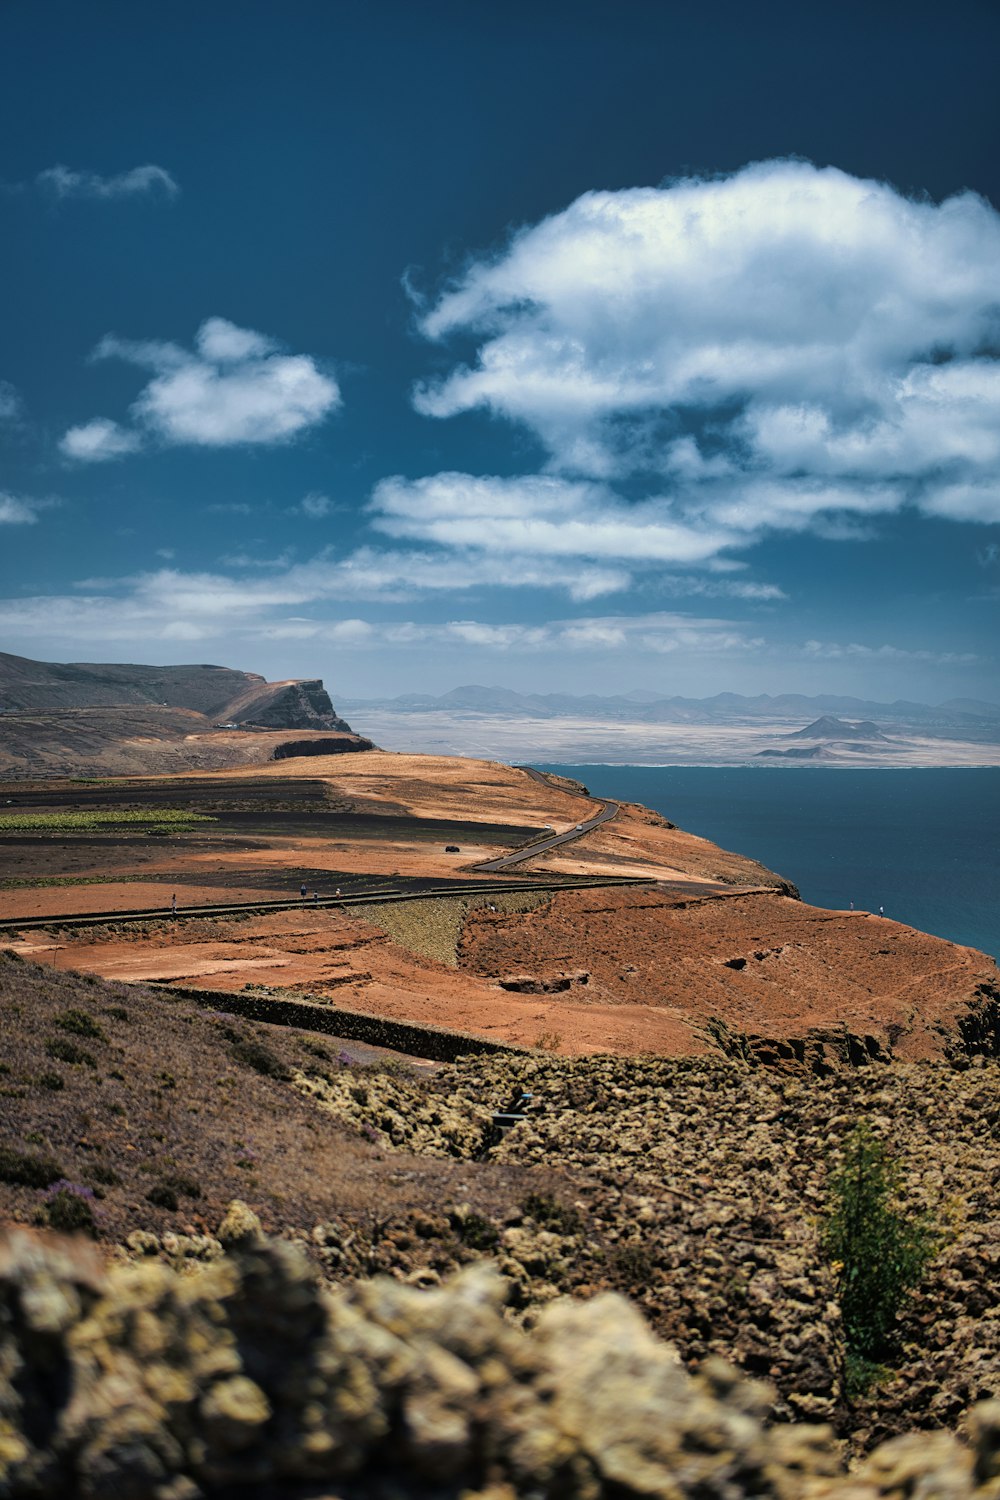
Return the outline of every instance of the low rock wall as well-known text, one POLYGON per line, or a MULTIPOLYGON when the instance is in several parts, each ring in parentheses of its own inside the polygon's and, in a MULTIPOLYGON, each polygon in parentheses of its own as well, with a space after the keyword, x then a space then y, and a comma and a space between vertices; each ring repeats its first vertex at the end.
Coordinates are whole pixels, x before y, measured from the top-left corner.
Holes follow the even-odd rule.
POLYGON ((233 993, 184 986, 165 985, 156 987, 206 1006, 258 1021, 320 1032, 440 1062, 453 1062, 459 1057, 472 1054, 525 1054, 529 1049, 419 1023, 402 1021, 303 1000, 242 992, 233 993))

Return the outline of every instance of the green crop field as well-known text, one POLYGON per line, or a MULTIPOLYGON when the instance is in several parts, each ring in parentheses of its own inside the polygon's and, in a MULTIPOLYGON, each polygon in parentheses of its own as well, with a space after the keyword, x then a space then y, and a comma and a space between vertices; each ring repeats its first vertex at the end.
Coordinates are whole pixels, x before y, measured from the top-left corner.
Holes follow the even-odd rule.
POLYGON ((212 816, 180 809, 151 809, 147 811, 137 810, 85 810, 61 812, 32 812, 0 813, 0 834, 8 832, 63 831, 114 828, 122 825, 151 827, 176 826, 216 821, 212 816))

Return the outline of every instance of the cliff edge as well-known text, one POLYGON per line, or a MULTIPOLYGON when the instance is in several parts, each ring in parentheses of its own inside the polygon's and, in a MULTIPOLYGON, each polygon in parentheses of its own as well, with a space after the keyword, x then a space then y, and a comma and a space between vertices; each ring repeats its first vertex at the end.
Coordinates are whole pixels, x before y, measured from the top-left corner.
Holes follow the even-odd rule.
POLYGON ((210 664, 167 666, 133 664, 51 663, 0 653, 0 709, 5 713, 46 713, 76 709, 152 707, 190 710, 216 723, 285 729, 320 729, 351 733, 350 726, 337 715, 321 680, 292 679, 271 683, 259 674, 210 664))

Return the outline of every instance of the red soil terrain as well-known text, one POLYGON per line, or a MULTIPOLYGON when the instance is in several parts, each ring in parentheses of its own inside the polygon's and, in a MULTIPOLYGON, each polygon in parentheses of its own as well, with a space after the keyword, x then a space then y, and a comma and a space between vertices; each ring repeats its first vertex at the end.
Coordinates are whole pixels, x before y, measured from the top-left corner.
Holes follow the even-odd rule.
MULTIPOLYGON (((607 1051, 677 1055, 751 1047, 763 1056, 843 1053, 851 1036, 868 1040, 868 1053, 913 1059, 938 1055, 995 1023, 1000 977, 992 959, 886 919, 807 907, 773 872, 674 828, 647 809, 625 806, 613 821, 517 869, 539 881, 527 898, 460 895, 405 902, 291 910, 227 920, 195 916, 191 909, 219 902, 289 897, 302 877, 328 894, 346 878, 470 877, 469 865, 505 851, 494 831, 450 854, 425 836, 428 819, 570 831, 600 805, 562 786, 539 784, 522 771, 486 762, 370 752, 257 767, 254 786, 271 777, 283 807, 296 787, 320 785, 332 806, 384 812, 386 836, 368 819, 355 837, 349 828, 313 834, 305 824, 249 825, 238 834, 207 824, 163 843, 57 837, 44 847, 46 876, 110 882, 0 891, 0 917, 52 916, 49 932, 26 932, 10 944, 28 957, 121 980, 180 982, 225 992, 258 985, 381 1016, 420 1021, 571 1054, 607 1051), (59 917, 74 912, 166 907, 175 891, 183 913, 176 921, 59 931, 59 917), (647 886, 554 891, 554 872, 648 877, 647 886)), ((241 798, 240 772, 213 776, 218 805, 241 798)), ((0 843, 7 865, 24 872, 24 848, 0 843)))

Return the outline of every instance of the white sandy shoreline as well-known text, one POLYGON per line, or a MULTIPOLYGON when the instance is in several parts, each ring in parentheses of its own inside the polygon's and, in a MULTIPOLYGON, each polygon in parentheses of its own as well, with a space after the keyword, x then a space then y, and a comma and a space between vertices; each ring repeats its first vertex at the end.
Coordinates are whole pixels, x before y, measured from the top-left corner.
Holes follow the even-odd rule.
POLYGON ((663 766, 750 766, 766 769, 850 769, 987 768, 1000 766, 1000 744, 936 738, 886 729, 887 740, 870 742, 861 749, 847 748, 840 742, 806 741, 789 738, 804 726, 801 720, 746 724, 668 725, 571 719, 538 719, 497 714, 373 711, 353 710, 351 726, 387 750, 465 756, 526 763, 541 759, 557 763, 663 766), (761 756, 762 750, 813 747, 823 749, 817 758, 761 756))

